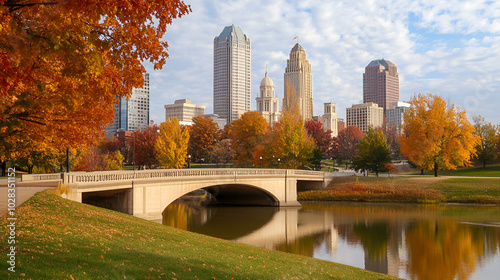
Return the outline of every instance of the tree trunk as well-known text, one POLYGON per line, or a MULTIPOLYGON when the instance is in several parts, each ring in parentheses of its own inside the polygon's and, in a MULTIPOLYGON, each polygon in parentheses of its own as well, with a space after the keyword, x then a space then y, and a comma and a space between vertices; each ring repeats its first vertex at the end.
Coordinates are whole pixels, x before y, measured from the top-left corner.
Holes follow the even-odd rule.
POLYGON ((486 161, 483 161, 483 168, 486 168, 486 161))
POLYGON ((437 163, 435 163, 434 168, 434 176, 437 177, 438 177, 438 167, 437 163))
POLYGON ((421 175, 424 175, 424 171, 425 170, 421 169, 421 175))

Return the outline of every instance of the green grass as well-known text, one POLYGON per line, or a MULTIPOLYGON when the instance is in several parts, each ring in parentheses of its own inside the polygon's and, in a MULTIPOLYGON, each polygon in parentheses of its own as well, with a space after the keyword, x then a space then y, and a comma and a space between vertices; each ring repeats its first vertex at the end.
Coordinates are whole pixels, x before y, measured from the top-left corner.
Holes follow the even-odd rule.
POLYGON ((500 178, 444 178, 422 177, 336 177, 326 190, 313 191, 303 192, 298 194, 298 199, 305 201, 343 201, 366 202, 400 202, 423 203, 469 203, 492 204, 500 204, 500 178))
MULTIPOLYGON (((352 267, 292 254, 268 250, 188 232, 147 221, 123 214, 66 200, 47 192, 41 192, 17 209, 16 235, 16 273, 7 272, 5 263, 0 274, 0 279, 169 279, 395 279, 388 276, 352 267)), ((6 241, 0 245, 4 254, 9 249, 6 241)), ((3 216, 0 221, 7 225, 7 217, 3 216)), ((7 232, 3 231, 2 240, 6 240, 7 232)))
MULTIPOLYGON (((496 164, 494 165, 488 165, 484 168, 481 166, 460 168, 456 170, 439 170, 438 173, 439 176, 459 176, 482 177, 500 177, 500 164, 496 164)), ((418 170, 408 172, 404 172, 403 174, 420 175, 420 171, 418 170)), ((433 171, 425 171, 423 175, 434 175, 433 171)))

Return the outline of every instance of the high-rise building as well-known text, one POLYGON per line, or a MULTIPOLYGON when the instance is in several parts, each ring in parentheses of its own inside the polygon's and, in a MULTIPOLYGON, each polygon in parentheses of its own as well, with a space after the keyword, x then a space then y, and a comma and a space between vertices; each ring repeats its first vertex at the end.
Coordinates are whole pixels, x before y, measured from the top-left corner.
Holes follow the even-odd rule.
POLYGON ((347 126, 355 126, 359 128, 362 132, 366 133, 370 127, 375 128, 383 126, 383 108, 374 103, 370 102, 370 103, 357 104, 352 106, 351 108, 346 108, 347 126))
POLYGON ((244 113, 250 110, 251 98, 251 57, 250 38, 241 31, 240 27, 232 25, 224 28, 220 35, 214 38, 214 114, 218 114, 221 118, 225 118, 230 123, 244 113))
POLYGON ((403 115, 408 108, 410 108, 411 104, 404 102, 394 102, 390 104, 390 106, 386 111, 386 122, 388 126, 395 126, 398 131, 403 123, 403 115))
POLYGON ((279 110, 279 97, 275 97, 275 88, 274 84, 272 80, 269 76, 266 69, 265 75, 260 84, 260 96, 256 98, 257 110, 262 117, 271 125, 277 122, 281 114, 279 110))
POLYGON ((182 99, 180 100, 175 100, 173 104, 164 105, 165 110, 165 114, 166 120, 169 119, 174 118, 178 119, 180 124, 189 125, 193 124, 192 118, 205 114, 205 106, 192 104, 190 99, 182 99))
POLYGON ((112 123, 106 129, 107 133, 106 137, 111 138, 118 130, 131 131, 135 131, 138 129, 148 127, 149 123, 149 98, 150 94, 149 85, 149 73, 143 73, 144 83, 142 88, 133 88, 131 96, 128 100, 126 98, 120 97, 118 103, 115 104, 115 116, 112 123))
POLYGON ((312 80, 311 66, 309 62, 306 58, 306 53, 302 46, 297 43, 292 49, 290 53, 290 57, 287 61, 287 66, 284 75, 284 84, 285 92, 287 92, 289 85, 293 86, 301 114, 304 120, 311 120, 313 116, 312 80))
POLYGON ((371 61, 369 65, 365 67, 365 72, 363 75, 363 103, 374 102, 384 109, 384 115, 392 102, 399 102, 399 76, 396 65, 388 60, 380 59, 371 61))
POLYGON ((336 111, 336 103, 324 103, 323 127, 326 130, 330 130, 332 131, 331 135, 332 137, 336 137, 338 136, 338 132, 337 123, 338 119, 336 111))

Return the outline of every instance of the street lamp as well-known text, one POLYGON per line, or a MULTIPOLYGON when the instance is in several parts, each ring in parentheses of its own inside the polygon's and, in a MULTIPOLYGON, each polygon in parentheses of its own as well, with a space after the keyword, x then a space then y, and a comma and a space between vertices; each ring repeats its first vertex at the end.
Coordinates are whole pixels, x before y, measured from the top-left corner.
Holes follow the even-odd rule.
POLYGON ((260 156, 260 168, 262 168, 262 156, 260 156))
POLYGON ((191 160, 191 155, 188 155, 188 168, 190 168, 191 160))
POLYGON ((278 169, 280 169, 280 158, 278 158, 278 169))

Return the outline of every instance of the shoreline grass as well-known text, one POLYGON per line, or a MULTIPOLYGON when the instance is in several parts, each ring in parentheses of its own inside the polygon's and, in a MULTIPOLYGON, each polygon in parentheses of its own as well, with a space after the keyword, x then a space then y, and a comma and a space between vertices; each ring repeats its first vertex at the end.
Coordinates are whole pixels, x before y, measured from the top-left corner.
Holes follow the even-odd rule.
MULTIPOLYGON (((1 279, 82 279, 396 279, 389 276, 352 267, 302 256, 264 249, 193 233, 147 221, 128 215, 67 200, 46 191, 37 194, 16 210, 16 273, 8 272, 6 268, 0 273, 1 279)), ((1 245, 2 252, 6 252, 9 246, 6 242, 1 245)), ((7 224, 7 216, 2 216, 2 223, 7 224)), ((4 231, 3 238, 8 237, 4 231)))
POLYGON ((415 203, 464 203, 487 204, 500 204, 500 179, 496 178, 473 178, 407 177, 336 177, 325 190, 317 190, 298 193, 298 201, 339 201, 362 202, 392 202, 415 203))

